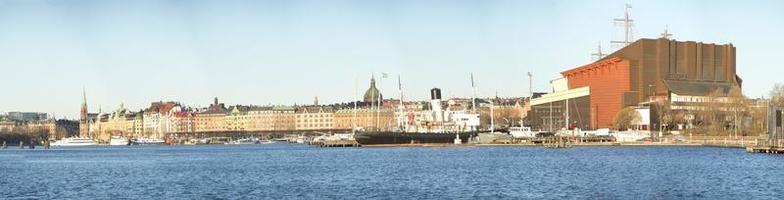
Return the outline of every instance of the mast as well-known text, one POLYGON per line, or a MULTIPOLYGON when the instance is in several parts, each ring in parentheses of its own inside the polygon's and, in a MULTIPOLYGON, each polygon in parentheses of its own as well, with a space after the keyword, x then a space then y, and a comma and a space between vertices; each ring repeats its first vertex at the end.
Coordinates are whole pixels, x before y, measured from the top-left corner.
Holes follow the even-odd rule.
MULTIPOLYGON (((377 98, 378 100, 376 103, 376 121, 375 126, 376 124, 376 129, 380 131, 380 127, 379 125, 380 121, 379 117, 380 113, 380 109, 382 98, 380 94, 380 89, 376 89, 378 90, 377 98)), ((379 79, 379 87, 377 88, 381 88, 381 79, 379 79)), ((383 76, 382 74, 382 78, 383 80, 383 76)))
POLYGON ((405 127, 403 117, 404 112, 403 97, 402 85, 400 75, 398 75, 399 102, 399 110, 400 114, 397 118, 398 120, 398 124, 399 128, 403 128, 405 127))
POLYGON ((623 19, 613 19, 614 22, 618 25, 619 25, 623 26, 624 30, 624 41, 611 41, 611 43, 618 44, 622 44, 622 48, 630 44, 632 39, 631 32, 634 20, 630 19, 629 10, 632 8, 630 4, 626 4, 625 9, 625 14, 623 19))
POLYGON ((475 113, 476 113, 476 89, 474 79, 473 73, 470 74, 471 78, 472 96, 472 112, 475 113))
POLYGON ((352 121, 352 139, 354 135, 356 130, 356 121, 357 109, 357 105, 359 101, 357 95, 357 82, 358 82, 356 77, 355 75, 355 80, 354 89, 353 94, 354 92, 354 100, 352 121))

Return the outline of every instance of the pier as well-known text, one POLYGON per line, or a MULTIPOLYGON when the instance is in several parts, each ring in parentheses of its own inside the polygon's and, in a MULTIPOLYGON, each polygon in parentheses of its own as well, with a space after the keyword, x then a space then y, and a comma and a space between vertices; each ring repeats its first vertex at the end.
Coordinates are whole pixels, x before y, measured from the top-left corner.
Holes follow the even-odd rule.
POLYGON ((333 140, 329 141, 322 141, 312 142, 311 145, 318 147, 361 147, 361 145, 354 140, 333 140))

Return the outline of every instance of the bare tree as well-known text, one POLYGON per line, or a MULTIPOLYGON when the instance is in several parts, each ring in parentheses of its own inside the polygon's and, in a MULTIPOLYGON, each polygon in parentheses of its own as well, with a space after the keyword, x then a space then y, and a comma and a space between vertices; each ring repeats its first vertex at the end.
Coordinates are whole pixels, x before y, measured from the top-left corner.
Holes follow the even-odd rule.
POLYGON ((614 126, 617 130, 626 130, 632 128, 632 126, 635 122, 639 122, 642 118, 638 112, 632 107, 627 107, 618 112, 615 117, 613 122, 614 126))
POLYGON ((784 105, 784 84, 782 84, 776 83, 773 88, 769 93, 771 102, 770 100, 771 105, 777 106, 784 105))

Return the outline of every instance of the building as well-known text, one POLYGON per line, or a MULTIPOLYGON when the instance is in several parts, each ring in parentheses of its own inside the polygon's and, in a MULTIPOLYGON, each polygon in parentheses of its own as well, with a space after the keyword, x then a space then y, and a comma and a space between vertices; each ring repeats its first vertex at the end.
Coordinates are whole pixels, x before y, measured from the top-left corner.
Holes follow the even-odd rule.
MULTIPOLYGON (((552 82, 553 92, 532 100, 529 120, 535 129, 554 130, 565 128, 581 128, 585 129, 612 128, 615 115, 622 109, 629 106, 648 105, 655 103, 665 103, 673 105, 677 111, 699 110, 703 100, 712 95, 728 96, 731 90, 740 91, 742 80, 736 75, 735 56, 735 47, 731 44, 712 44, 689 41, 684 42, 663 38, 656 39, 641 39, 595 62, 561 72, 562 78, 552 82)), ((658 124, 659 118, 652 118, 651 123, 658 124)))
POLYGON ((379 101, 383 99, 383 95, 380 92, 376 87, 376 82, 374 77, 371 77, 370 84, 369 88, 368 88, 364 94, 363 99, 363 103, 367 106, 377 106, 379 101))
POLYGON ((12 120, 25 121, 39 121, 48 120, 49 118, 48 114, 44 113, 32 112, 8 112, 6 116, 10 119, 12 120))
POLYGON ((376 126, 380 129, 385 130, 397 126, 395 115, 396 109, 389 107, 383 107, 379 109, 364 108, 354 109, 343 109, 337 110, 334 114, 334 128, 340 130, 350 130, 354 127, 360 129, 375 130, 376 126))
POLYGON ((330 130, 334 129, 334 119, 335 115, 334 111, 331 107, 313 106, 306 106, 298 108, 295 115, 296 121, 296 130, 330 130))

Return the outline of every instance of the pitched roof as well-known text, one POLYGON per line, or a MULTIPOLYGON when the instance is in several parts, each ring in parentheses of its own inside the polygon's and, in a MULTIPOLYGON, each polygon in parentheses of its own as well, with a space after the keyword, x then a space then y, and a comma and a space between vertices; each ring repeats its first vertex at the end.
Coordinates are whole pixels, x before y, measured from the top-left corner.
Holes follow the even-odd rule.
POLYGON ((728 94, 732 86, 730 83, 723 82, 703 81, 690 81, 668 80, 663 80, 668 89, 673 93, 680 95, 702 96, 706 96, 718 89, 721 94, 719 95, 724 95, 728 94))

